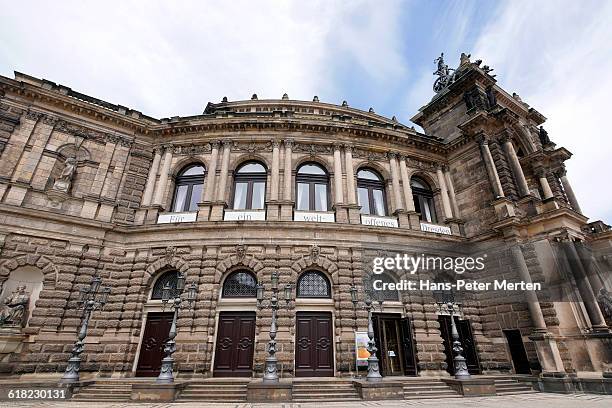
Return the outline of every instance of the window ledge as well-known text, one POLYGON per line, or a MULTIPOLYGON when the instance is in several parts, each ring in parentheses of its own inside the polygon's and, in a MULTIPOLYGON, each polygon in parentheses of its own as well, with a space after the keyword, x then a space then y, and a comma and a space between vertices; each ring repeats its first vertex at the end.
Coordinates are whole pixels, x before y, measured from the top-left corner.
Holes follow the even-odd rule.
POLYGON ((331 223, 335 222, 335 213, 327 211, 300 211, 296 210, 294 213, 293 220, 301 222, 316 222, 314 223, 323 222, 331 223))
POLYGON ((266 209, 261 210, 225 210, 224 215, 224 221, 266 221, 266 209))
POLYGON ((423 222, 420 222, 420 227, 421 231, 435 233, 448 235, 452 235, 452 232, 450 227, 442 225, 423 222))
POLYGON ((195 222, 197 219, 197 211, 192 212, 181 212, 159 213, 157 222, 158 224, 169 223, 195 222))
POLYGON ((380 216, 361 214, 361 224, 363 225, 380 227, 399 228, 398 221, 396 217, 384 216, 380 216))

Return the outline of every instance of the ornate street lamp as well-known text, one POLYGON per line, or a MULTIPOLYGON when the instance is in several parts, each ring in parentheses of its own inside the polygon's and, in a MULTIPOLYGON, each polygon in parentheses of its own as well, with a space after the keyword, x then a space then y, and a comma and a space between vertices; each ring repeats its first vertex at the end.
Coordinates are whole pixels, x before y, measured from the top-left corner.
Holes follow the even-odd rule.
MULTIPOLYGON (((371 291, 366 291, 366 295, 362 308, 368 312, 368 345, 367 349, 370 355, 368 358, 368 366, 367 381, 375 382, 383 380, 380 372, 378 357, 376 355, 377 349, 374 337, 374 333, 372 317, 372 311, 377 308, 371 298, 373 294, 371 291)), ((351 298, 354 309, 356 309, 359 303, 358 294, 358 289, 353 283, 350 288, 351 298)), ((383 308, 383 302, 382 298, 377 299, 378 307, 382 312, 383 308)))
POLYGON ((177 323, 178 313, 181 308, 186 308, 191 309, 197 297, 197 285, 193 282, 188 285, 186 299, 184 300, 181 297, 185 289, 185 275, 179 272, 176 283, 176 288, 172 288, 168 281, 164 286, 162 290, 162 300, 164 308, 169 304, 174 310, 173 318, 167 341, 164 346, 165 357, 162 359, 162 363, 160 373, 156 381, 158 383, 170 383, 174 382, 173 371, 174 358, 172 356, 176 349, 176 345, 175 338, 177 334, 177 323), (185 300, 188 306, 183 305, 185 300))
POLYGON ((80 289, 80 297, 78 301, 78 309, 83 309, 82 323, 74 346, 71 352, 71 355, 68 361, 68 365, 63 376, 59 381, 66 384, 78 382, 80 378, 79 373, 81 360, 80 356, 84 349, 84 340, 87 334, 87 330, 90 318, 93 311, 101 308, 107 303, 108 297, 111 291, 110 287, 105 286, 101 287, 102 279, 96 275, 92 280, 89 287, 80 289))
POLYGON ((466 379, 471 377, 467 368, 466 358, 462 356, 463 349, 460 341, 458 331, 454 319, 454 311, 455 305, 460 305, 461 303, 457 298, 456 300, 454 291, 437 290, 433 292, 436 303, 441 311, 445 310, 449 313, 451 322, 453 344, 452 349, 455 354, 454 359, 454 364, 455 378, 460 379, 466 379))
MULTIPOLYGON (((277 271, 272 271, 271 284, 272 293, 270 299, 264 298, 264 287, 261 283, 257 285, 257 306, 259 309, 270 308, 272 311, 272 319, 269 333, 270 339, 267 346, 268 356, 266 359, 265 370, 263 381, 265 383, 276 383, 279 381, 277 365, 276 351, 277 317, 277 311, 279 308, 279 301, 278 294, 279 290, 278 285, 279 276, 277 271), (263 302, 267 300, 267 304, 263 302)), ((286 306, 292 299, 292 284, 286 284, 283 289, 286 306)))

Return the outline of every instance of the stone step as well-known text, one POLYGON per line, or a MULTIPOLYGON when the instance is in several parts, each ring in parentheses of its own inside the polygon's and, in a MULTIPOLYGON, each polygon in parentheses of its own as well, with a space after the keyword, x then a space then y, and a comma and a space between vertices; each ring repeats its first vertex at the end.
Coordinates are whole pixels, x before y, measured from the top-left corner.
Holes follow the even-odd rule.
POLYGON ((315 401, 320 402, 334 402, 355 401, 363 401, 358 397, 353 397, 337 398, 329 397, 331 398, 323 399, 309 399, 293 398, 291 402, 302 403, 306 403, 315 401))
POLYGON ((538 391, 531 389, 532 390, 514 391, 507 391, 499 392, 499 390, 496 394, 499 396, 508 395, 518 395, 529 394, 538 393, 538 391))
POLYGON ((248 387, 241 385, 226 385, 222 386, 212 385, 189 385, 184 388, 185 389, 196 390, 225 390, 246 391, 248 387))
POLYGON ((356 391, 352 390, 344 391, 331 392, 322 390, 318 392, 293 392, 292 395, 299 398, 315 397, 324 396, 322 397, 329 396, 333 396, 354 395, 358 395, 356 391))
POLYGON ((430 385, 408 386, 404 386, 403 389, 405 392, 408 391, 413 391, 432 390, 430 391, 440 390, 442 391, 450 389, 447 385, 441 384, 436 384, 434 385, 430 385))

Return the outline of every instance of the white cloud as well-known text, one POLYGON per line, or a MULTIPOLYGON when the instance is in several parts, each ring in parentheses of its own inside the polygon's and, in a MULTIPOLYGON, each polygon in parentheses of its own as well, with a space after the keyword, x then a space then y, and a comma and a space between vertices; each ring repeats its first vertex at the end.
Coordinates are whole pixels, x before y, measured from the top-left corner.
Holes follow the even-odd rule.
POLYGON ((395 30, 399 29, 397 8, 401 5, 394 1, 375 7, 367 2, 333 2, 323 1, 301 2, 270 1, 264 2, 240 1, 225 2, 201 1, 165 2, 157 1, 92 2, 74 1, 70 2, 22 1, 4 9, 0 27, 0 69, 3 75, 12 76, 12 69, 48 79, 111 102, 123 104, 157 117, 200 113, 208 101, 218 101, 225 95, 231 100, 247 99, 255 92, 261 98, 279 98, 286 91, 292 99, 310 99, 315 95, 337 99, 333 69, 337 60, 350 58, 375 80, 402 70, 399 46, 402 40, 395 30))
POLYGON ((577 195, 584 213, 593 219, 603 219, 609 223, 612 219, 612 190, 609 185, 612 172, 612 139, 604 119, 609 116, 609 96, 612 92, 612 59, 610 53, 610 40, 612 36, 612 2, 554 2, 512 1, 501 6, 497 13, 483 29, 472 56, 495 68, 501 86, 510 92, 518 92, 523 100, 548 117, 545 127, 556 144, 570 150, 575 155, 567 162, 568 176, 577 195))

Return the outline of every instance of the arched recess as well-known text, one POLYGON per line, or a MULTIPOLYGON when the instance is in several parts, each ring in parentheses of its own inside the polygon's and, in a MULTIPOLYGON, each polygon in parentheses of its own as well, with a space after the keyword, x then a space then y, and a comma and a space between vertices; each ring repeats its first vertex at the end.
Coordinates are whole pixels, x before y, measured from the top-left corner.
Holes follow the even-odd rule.
POLYGON ((239 245, 236 250, 236 254, 226 258, 217 264, 216 269, 215 279, 214 283, 220 283, 227 272, 239 269, 242 267, 248 269, 254 273, 259 282, 262 278, 259 273, 264 267, 263 263, 256 259, 252 256, 245 253, 245 248, 239 245))
POLYGON ((145 290, 151 287, 153 280, 156 279, 158 274, 163 273, 171 269, 174 269, 185 274, 189 267, 188 263, 178 257, 174 256, 172 257, 163 257, 152 263, 145 271, 141 287, 145 290))
POLYGON ((311 254, 310 256, 306 256, 294 262, 291 267, 298 277, 304 271, 312 269, 321 271, 327 274, 332 286, 332 292, 333 290, 333 285, 338 285, 338 269, 336 265, 328 259, 322 256, 314 256, 311 254))
POLYGON ((47 258, 43 256, 29 254, 20 256, 5 262, 0 268, 0 302, 3 302, 6 296, 10 295, 19 285, 25 285, 30 298, 26 323, 32 315, 41 291, 43 287, 48 290, 53 290, 58 279, 59 269, 47 258))

